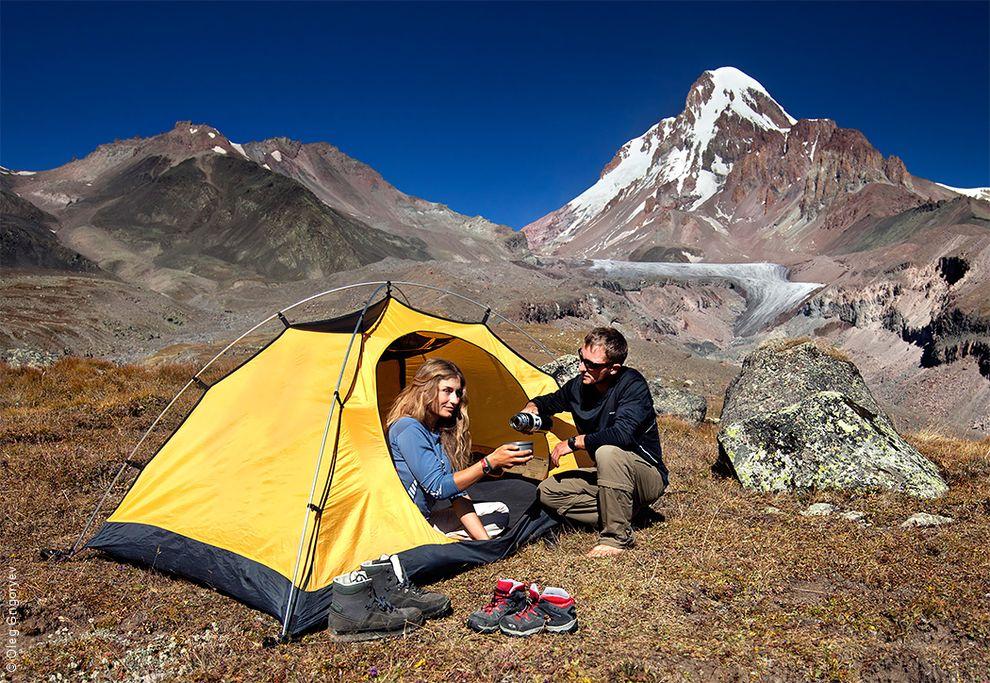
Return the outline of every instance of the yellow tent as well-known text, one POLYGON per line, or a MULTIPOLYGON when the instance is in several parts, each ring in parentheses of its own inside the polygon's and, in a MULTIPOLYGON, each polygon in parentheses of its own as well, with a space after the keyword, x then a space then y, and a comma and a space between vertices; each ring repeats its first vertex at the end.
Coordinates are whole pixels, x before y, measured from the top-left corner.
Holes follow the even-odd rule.
MULTIPOLYGON (((88 546, 204 582, 283 620, 284 634, 308 629, 325 614, 332 578, 371 558, 429 546, 437 563, 449 556, 462 563, 465 557, 444 547, 454 542, 432 529, 404 490, 393 467, 383 428, 383 417, 396 394, 426 358, 443 357, 459 365, 467 377, 474 448, 482 453, 520 437, 506 422, 529 398, 556 390, 556 381, 512 350, 483 322, 460 322, 426 314, 388 295, 362 313, 324 321, 288 324, 276 338, 238 368, 209 387, 187 417, 145 467, 126 496, 88 546)), ((543 463, 558 440, 574 433, 566 415, 556 419, 556 434, 535 438, 535 454, 543 463)), ((577 466, 570 455, 562 469, 577 466)), ((505 548, 497 548, 492 559, 505 554, 505 548)))

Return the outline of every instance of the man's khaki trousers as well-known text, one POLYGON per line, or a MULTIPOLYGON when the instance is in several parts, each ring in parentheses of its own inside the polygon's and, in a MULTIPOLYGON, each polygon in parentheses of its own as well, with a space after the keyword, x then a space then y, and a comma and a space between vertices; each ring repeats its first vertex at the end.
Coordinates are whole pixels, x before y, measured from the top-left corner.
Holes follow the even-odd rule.
POLYGON ((665 486, 660 472, 637 455, 614 446, 598 447, 595 457, 597 467, 572 470, 547 478, 538 486, 541 503, 566 519, 601 528, 600 544, 625 549, 633 544, 632 519, 637 510, 656 501, 664 491, 665 486))

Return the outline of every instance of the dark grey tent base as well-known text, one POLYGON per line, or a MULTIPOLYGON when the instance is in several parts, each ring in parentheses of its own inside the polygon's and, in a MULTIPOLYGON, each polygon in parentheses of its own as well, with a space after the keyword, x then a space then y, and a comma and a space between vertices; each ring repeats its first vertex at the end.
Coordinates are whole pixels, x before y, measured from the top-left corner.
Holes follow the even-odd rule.
POLYGON ((405 571, 412 581, 419 584, 425 584, 458 573, 474 566, 494 562, 509 556, 525 544, 539 539, 559 524, 538 504, 535 484, 526 479, 506 477, 500 480, 488 480, 477 483, 468 490, 474 502, 499 501, 506 503, 510 510, 509 528, 503 534, 489 541, 468 541, 452 544, 423 545, 398 554, 405 571))
MULTIPOLYGON (((281 621, 288 597, 290 582, 279 573, 243 556, 150 525, 107 522, 87 545, 125 561, 141 564, 160 571, 184 577, 228 595, 281 621)), ((412 580, 421 584, 479 565, 503 559, 525 544, 541 537, 557 524, 536 502, 535 485, 523 479, 507 479, 481 482, 469 490, 475 501, 501 500, 510 507, 510 528, 494 540, 420 546, 399 554, 403 567, 412 580)), ((332 597, 330 586, 320 590, 300 593, 289 630, 291 636, 323 628, 332 597)))

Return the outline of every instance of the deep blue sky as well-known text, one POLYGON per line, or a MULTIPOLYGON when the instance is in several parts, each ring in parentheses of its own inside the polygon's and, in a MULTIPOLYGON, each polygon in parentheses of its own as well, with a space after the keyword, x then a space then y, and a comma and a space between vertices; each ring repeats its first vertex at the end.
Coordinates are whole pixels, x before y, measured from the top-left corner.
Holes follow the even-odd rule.
POLYGON ((706 69, 732 64, 754 77, 795 117, 827 117, 862 131, 881 152, 901 156, 912 173, 955 186, 990 186, 990 6, 988 2, 596 4, 246 4, 4 3, 0 7, 0 166, 35 170, 53 168, 112 139, 157 134, 183 119, 214 125, 237 143, 282 135, 305 141, 325 140, 372 166, 401 190, 518 227, 560 206, 588 187, 619 146, 664 117, 680 113, 690 84, 706 69))

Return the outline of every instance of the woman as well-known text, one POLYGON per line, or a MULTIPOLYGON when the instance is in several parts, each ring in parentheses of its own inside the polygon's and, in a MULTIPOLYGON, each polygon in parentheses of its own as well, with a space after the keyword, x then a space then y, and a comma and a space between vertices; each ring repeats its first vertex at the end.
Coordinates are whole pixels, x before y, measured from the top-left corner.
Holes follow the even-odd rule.
POLYGON ((473 505, 464 491, 487 473, 523 464, 531 459, 533 453, 510 444, 503 445, 474 464, 470 464, 471 442, 464 375, 454 363, 440 359, 429 359, 422 365, 411 382, 397 396, 386 418, 389 446, 396 469, 405 489, 424 515, 442 532, 455 537, 488 540, 495 531, 500 532, 505 524, 486 527, 479 516, 497 510, 507 519, 508 508, 500 503, 473 505), (451 508, 431 514, 432 507, 438 500, 450 500, 451 508))

